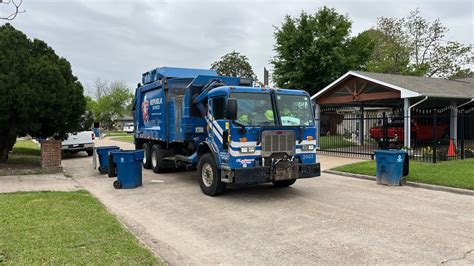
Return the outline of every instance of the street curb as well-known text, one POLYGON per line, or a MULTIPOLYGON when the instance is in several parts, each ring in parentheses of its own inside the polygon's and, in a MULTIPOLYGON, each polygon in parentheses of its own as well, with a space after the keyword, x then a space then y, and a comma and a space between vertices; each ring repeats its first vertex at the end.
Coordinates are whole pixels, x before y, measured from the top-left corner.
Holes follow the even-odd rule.
MULTIPOLYGON (((420 183, 407 181, 405 185, 416 188, 421 188, 426 189, 446 192, 464 195, 473 196, 474 196, 474 190, 461 189, 435 185, 420 183)), ((367 180, 371 181, 375 181, 377 179, 373 176, 365 175, 361 174, 357 174, 342 172, 331 170, 324 170, 321 172, 325 173, 338 175, 342 176, 355 178, 367 180)))

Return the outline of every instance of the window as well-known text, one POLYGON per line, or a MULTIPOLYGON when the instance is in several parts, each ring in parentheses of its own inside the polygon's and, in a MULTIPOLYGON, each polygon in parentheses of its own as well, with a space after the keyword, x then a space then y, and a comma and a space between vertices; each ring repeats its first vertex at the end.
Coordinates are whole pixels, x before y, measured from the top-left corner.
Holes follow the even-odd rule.
POLYGON ((272 102, 270 94, 266 93, 232 93, 230 97, 237 99, 238 104, 237 117, 237 121, 242 124, 246 126, 275 126, 275 118, 273 113, 272 102))
POLYGON ((214 119, 224 119, 225 115, 225 101, 224 97, 217 97, 212 99, 212 112, 214 119))
POLYGON ((305 96, 293 95, 283 95, 279 94, 281 95, 277 95, 277 104, 279 109, 279 113, 281 118, 281 122, 283 126, 308 126, 314 124, 312 113, 311 103, 309 97, 305 96))

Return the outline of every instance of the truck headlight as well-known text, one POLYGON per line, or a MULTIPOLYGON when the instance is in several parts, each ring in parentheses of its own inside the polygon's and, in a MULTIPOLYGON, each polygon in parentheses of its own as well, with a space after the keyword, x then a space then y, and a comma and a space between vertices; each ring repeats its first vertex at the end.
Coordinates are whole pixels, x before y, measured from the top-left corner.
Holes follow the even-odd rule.
POLYGON ((255 146, 249 146, 247 147, 241 147, 240 150, 241 153, 254 153, 255 151, 255 146))
POLYGON ((315 145, 311 144, 307 144, 309 145, 302 145, 301 148, 302 151, 311 151, 315 149, 315 145))

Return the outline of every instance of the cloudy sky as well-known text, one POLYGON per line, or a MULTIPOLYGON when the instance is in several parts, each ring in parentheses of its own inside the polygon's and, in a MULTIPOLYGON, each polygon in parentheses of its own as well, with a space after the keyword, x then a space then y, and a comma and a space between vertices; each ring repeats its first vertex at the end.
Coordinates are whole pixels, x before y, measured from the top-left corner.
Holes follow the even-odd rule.
MULTIPOLYGON (((214 61, 226 53, 235 50, 247 55, 257 75, 262 79, 264 66, 269 67, 269 61, 273 55, 274 40, 273 36, 274 26, 279 26, 286 14, 296 16, 303 10, 311 14, 324 5, 335 8, 339 13, 348 14, 353 23, 352 36, 375 25, 377 17, 402 17, 419 7, 424 17, 431 19, 439 18, 450 30, 445 39, 456 40, 466 44, 474 42, 474 2, 469 0, 417 1, 394 0, 390 1, 375 0, 367 1, 194 1, 96 0, 67 0, 24 0, 23 7, 27 12, 20 15, 11 23, 18 29, 26 33, 29 37, 42 39, 55 49, 56 53, 68 59, 87 92, 92 92, 94 81, 99 78, 106 80, 125 80, 133 89, 140 80, 141 73, 158 66, 176 66, 206 68, 214 61)), ((0 6, 0 15, 4 15, 6 11, 4 6, 0 6)))

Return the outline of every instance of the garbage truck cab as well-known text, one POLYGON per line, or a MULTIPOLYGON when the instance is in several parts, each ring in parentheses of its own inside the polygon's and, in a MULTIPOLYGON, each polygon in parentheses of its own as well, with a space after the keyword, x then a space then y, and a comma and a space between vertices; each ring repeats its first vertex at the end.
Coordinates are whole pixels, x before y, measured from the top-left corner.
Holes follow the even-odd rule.
POLYGON ((305 91, 273 88, 252 87, 252 80, 233 77, 218 76, 213 70, 201 70, 160 68, 155 71, 162 74, 143 74, 159 76, 148 83, 143 79, 144 86, 137 87, 134 104, 135 142, 137 149, 145 149, 143 164, 145 168, 151 168, 156 172, 182 167, 197 168, 198 181, 204 194, 213 196, 225 191, 227 184, 248 184, 270 182, 279 187, 291 186, 297 179, 320 176, 320 165, 316 161, 316 130, 310 97, 305 91))

